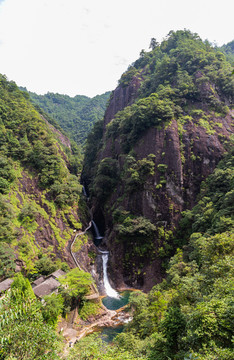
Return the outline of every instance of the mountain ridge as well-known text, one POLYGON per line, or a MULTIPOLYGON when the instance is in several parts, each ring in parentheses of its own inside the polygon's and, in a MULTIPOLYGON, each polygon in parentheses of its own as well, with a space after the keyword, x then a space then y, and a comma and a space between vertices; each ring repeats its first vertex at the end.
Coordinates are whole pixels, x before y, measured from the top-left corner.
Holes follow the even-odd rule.
POLYGON ((77 95, 73 97, 56 93, 49 92, 44 95, 39 95, 33 92, 27 91, 28 90, 22 87, 20 88, 28 93, 33 103, 39 106, 55 120, 56 120, 58 124, 69 136, 76 144, 84 146, 85 141, 88 133, 91 129, 94 123, 103 117, 107 102, 109 98, 110 92, 105 93, 91 98, 83 95, 77 95))

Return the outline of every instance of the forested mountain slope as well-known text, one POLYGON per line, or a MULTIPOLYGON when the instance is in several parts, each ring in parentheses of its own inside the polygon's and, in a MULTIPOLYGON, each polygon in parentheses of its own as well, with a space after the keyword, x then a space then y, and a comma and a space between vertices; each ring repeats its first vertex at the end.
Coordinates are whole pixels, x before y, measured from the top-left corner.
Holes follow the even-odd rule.
POLYGON ((17 264, 29 277, 37 273, 40 262, 47 261, 52 263, 55 269, 61 267, 61 262, 64 261, 71 265, 73 264, 66 246, 73 237, 73 231, 82 227, 78 214, 78 201, 81 191, 81 186, 77 175, 80 170, 80 158, 71 152, 69 139, 57 130, 42 116, 37 112, 30 101, 27 93, 20 91, 14 82, 10 82, 0 74, 0 221, 0 279, 13 276, 17 264))
MULTIPOLYGON (((76 238, 76 232, 82 229, 87 220, 87 210, 85 202, 81 195, 82 189, 80 183, 81 159, 76 146, 71 146, 69 139, 51 124, 55 124, 54 120, 37 111, 26 92, 21 92, 14 82, 7 80, 5 76, 0 75, 0 359, 57 360, 62 358, 65 338, 58 334, 58 322, 63 320, 63 327, 72 327, 73 320, 66 321, 72 311, 77 315, 76 307, 79 302, 79 317, 84 319, 99 312, 99 302, 92 302, 84 298, 92 289, 92 276, 83 270, 93 261, 88 254, 88 235, 82 233, 76 238), (78 268, 71 250, 71 242, 74 253, 82 249, 82 260, 78 268)), ((75 318, 73 313, 71 319, 75 318)), ((91 242, 90 247, 94 246, 91 242)))
POLYGON ((221 52, 222 51, 225 54, 227 58, 232 64, 233 66, 234 64, 234 40, 226 44, 219 48, 221 52))
POLYGON ((112 278, 120 286, 126 284, 147 289, 162 280, 167 262, 177 245, 174 238, 182 211, 193 208, 200 190, 201 183, 212 173, 226 152, 230 149, 233 132, 233 106, 234 84, 231 65, 222 53, 213 48, 207 41, 203 42, 198 36, 187 31, 171 32, 159 46, 155 40, 152 44, 153 50, 147 53, 142 51, 140 57, 121 78, 117 89, 113 92, 103 121, 96 124, 88 139, 84 165, 83 178, 88 185, 92 198, 94 217, 103 231, 106 230, 106 244, 111 252, 111 264, 112 278))
POLYGON ((73 140, 79 145, 83 145, 89 132, 92 128, 95 122, 103 118, 110 92, 90 98, 86 96, 79 95, 72 97, 55 93, 48 93, 44 95, 38 95, 32 92, 28 92, 32 101, 39 106, 53 118, 54 118, 61 127, 69 136, 73 140))

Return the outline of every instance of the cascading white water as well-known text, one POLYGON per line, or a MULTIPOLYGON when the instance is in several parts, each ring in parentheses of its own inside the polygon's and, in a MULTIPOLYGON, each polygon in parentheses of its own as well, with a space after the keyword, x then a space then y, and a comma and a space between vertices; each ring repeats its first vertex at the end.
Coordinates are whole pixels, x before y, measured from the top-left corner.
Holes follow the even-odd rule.
POLYGON ((107 271, 107 267, 109 252, 105 252, 101 251, 102 255, 103 267, 103 280, 104 286, 107 296, 114 298, 119 298, 120 296, 117 291, 112 288, 109 282, 107 271))
POLYGON ((86 197, 88 197, 87 194, 85 187, 84 185, 82 188, 83 195, 86 197))
MULTIPOLYGON (((107 271, 107 267, 109 252, 107 251, 103 251, 99 249, 100 253, 102 254, 103 268, 103 282, 107 297, 108 296, 114 298, 120 298, 120 297, 117 291, 112 288, 109 282, 107 271)), ((92 219, 92 223, 94 231, 94 236, 95 240, 100 240, 103 238, 100 234, 99 230, 95 222, 92 219)))
POLYGON ((95 237, 94 235, 95 239, 99 240, 103 238, 100 234, 99 230, 95 222, 92 220, 92 224, 94 229, 95 237))

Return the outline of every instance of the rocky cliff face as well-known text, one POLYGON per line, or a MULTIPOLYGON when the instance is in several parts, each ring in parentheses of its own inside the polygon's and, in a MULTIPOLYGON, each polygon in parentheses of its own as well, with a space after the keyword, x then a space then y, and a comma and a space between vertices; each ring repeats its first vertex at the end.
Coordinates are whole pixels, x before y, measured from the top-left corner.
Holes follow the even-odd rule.
POLYGON ((112 93, 110 97, 109 104, 104 116, 104 126, 106 126, 114 117, 117 112, 122 110, 127 106, 133 103, 137 97, 138 91, 140 87, 142 80, 142 78, 137 77, 133 77, 129 85, 125 86, 118 86, 112 93))
MULTIPOLYGON (((195 204, 201 183, 215 168, 225 151, 225 142, 233 131, 233 118, 234 112, 230 112, 224 117, 220 118, 210 117, 210 123, 214 124, 212 134, 194 119, 187 121, 183 126, 183 130, 179 129, 176 119, 172 120, 170 124, 161 129, 151 128, 146 131, 135 145, 133 149, 137 160, 144 159, 150 154, 154 154, 154 174, 147 177, 142 188, 132 192, 119 201, 123 197, 126 184, 124 181, 120 181, 115 191, 108 200, 108 208, 104 209, 105 222, 107 226, 106 242, 111 251, 111 261, 110 265, 113 279, 120 286, 124 286, 123 282, 136 287, 141 285, 146 289, 151 288, 153 284, 161 281, 163 273, 161 266, 161 260, 158 256, 154 261, 148 254, 144 261, 140 276, 138 274, 138 265, 135 257, 128 259, 128 267, 124 266, 123 261, 125 251, 131 253, 131 249, 127 248, 127 244, 119 244, 116 240, 117 234, 113 225, 112 211, 107 210, 115 208, 117 204, 132 214, 148 218, 154 224, 165 232, 176 229, 183 210, 192 208, 195 204), (135 274, 131 274, 131 270, 135 270, 135 274), (159 165, 165 165, 161 170, 159 165)), ((125 162, 117 137, 114 144, 111 139, 107 140, 106 145, 99 155, 101 160, 108 157, 116 156, 121 173, 125 162)), ((165 246, 163 236, 159 238, 156 234, 154 248, 157 252, 161 245, 165 246)), ((118 108, 115 102, 115 91, 111 106, 117 110, 118 108)), ((99 202, 93 212, 99 213, 99 202)), ((117 94, 121 93, 120 89, 117 89, 117 94)), ((110 111, 107 109, 108 117, 110 111)))
POLYGON ((158 80, 148 75, 148 79, 134 75, 127 86, 120 85, 113 93, 104 118, 102 146, 97 155, 97 168, 93 184, 93 213, 98 223, 106 230, 104 242, 110 251, 110 271, 113 281, 120 287, 125 284, 149 290, 155 283, 162 281, 164 264, 167 257, 174 249, 173 236, 178 226, 182 211, 190 209, 195 205, 202 181, 213 171, 227 149, 230 136, 233 132, 233 111, 230 104, 231 97, 224 94, 216 82, 204 77, 205 71, 196 68, 191 77, 193 92, 190 96, 175 94, 176 84, 175 76, 171 76, 171 88, 174 93, 168 97, 164 90, 164 96, 160 87, 155 91, 156 95, 148 91, 148 97, 142 99, 142 89, 152 87, 158 80), (173 111, 166 119, 167 114, 162 112, 163 100, 167 102, 173 111), (142 124, 139 132, 137 126, 141 120, 142 124), (110 186, 111 190, 102 191, 110 186), (161 121, 164 115, 166 120, 161 121))
POLYGON ((22 172, 17 182, 14 192, 10 192, 9 199, 16 197, 17 203, 14 211, 19 212, 23 208, 25 204, 34 206, 37 209, 34 220, 34 228, 31 230, 29 226, 25 225, 18 228, 17 240, 19 253, 16 255, 23 261, 22 263, 26 270, 29 263, 33 266, 33 262, 35 261, 39 251, 48 252, 48 254, 54 254, 54 259, 59 258, 63 261, 67 262, 72 268, 74 265, 70 252, 69 244, 73 239, 75 235, 74 231, 75 229, 69 221, 69 217, 74 218, 74 221, 79 222, 79 218, 77 212, 77 207, 69 209, 69 213, 64 216, 63 212, 60 210, 55 208, 51 202, 46 199, 38 185, 38 179, 29 175, 27 171, 22 171, 22 172))

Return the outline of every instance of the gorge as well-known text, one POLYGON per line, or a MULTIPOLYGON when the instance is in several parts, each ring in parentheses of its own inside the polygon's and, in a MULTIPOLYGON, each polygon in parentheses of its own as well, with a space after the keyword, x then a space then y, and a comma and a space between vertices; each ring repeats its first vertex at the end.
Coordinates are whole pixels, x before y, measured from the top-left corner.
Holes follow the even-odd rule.
MULTIPOLYGON (((201 360, 232 360, 233 302, 233 237, 234 171, 233 150, 234 88, 233 69, 228 57, 217 48, 187 30, 170 31, 166 38, 147 52, 141 52, 140 56, 122 76, 116 89, 111 93, 103 119, 97 121, 87 138, 83 159, 80 149, 56 126, 56 122, 33 104, 27 92, 20 91, 16 84, 0 74, 0 280, 11 279, 12 283, 0 302, 0 359, 6 360, 16 358, 39 360, 67 359, 138 360, 196 359, 201 360), (102 326, 123 323, 125 314, 118 309, 126 305, 130 320, 109 346, 96 334, 85 337, 87 327, 92 332, 102 326), (57 290, 46 295, 42 301, 36 298, 31 285, 49 276, 58 270, 63 270, 64 275, 57 282, 57 290), (69 352, 68 344, 71 338, 75 339, 69 352), (67 347, 63 350, 65 337, 67 347)), ((63 95, 50 97, 64 102, 63 95)), ((100 99, 102 111, 106 95, 100 99)), ((78 129, 74 138, 83 131, 78 129)))

